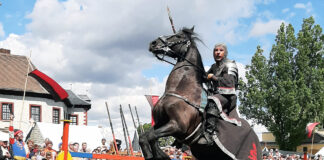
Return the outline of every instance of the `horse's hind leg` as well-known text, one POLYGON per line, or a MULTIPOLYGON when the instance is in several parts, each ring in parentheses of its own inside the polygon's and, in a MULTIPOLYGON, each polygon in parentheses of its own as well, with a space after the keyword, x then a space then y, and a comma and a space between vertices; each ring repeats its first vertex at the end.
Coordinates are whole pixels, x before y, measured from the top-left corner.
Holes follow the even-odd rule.
POLYGON ((149 142, 147 138, 147 136, 149 131, 142 133, 139 138, 139 143, 141 147, 143 154, 146 160, 147 159, 152 159, 153 157, 153 156, 149 142))
POLYGON ((160 148, 158 144, 158 138, 172 135, 173 134, 180 131, 180 130, 176 122, 171 120, 168 123, 161 127, 157 129, 155 129, 151 128, 151 129, 148 133, 147 138, 150 144, 152 151, 155 160, 166 160, 170 159, 169 156, 164 153, 160 148))

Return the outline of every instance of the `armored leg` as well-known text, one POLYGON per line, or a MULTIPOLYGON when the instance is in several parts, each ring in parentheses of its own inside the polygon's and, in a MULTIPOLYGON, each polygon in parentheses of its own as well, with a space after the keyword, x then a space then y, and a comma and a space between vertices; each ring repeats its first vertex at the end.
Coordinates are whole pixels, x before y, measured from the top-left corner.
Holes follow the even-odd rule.
POLYGON ((209 102, 208 106, 207 104, 206 113, 205 130, 204 135, 203 137, 199 139, 198 143, 201 144, 208 145, 212 145, 213 143, 212 135, 214 132, 215 130, 217 133, 217 124, 219 117, 220 112, 217 107, 215 103, 213 101, 209 101, 209 102))
POLYGON ((208 132, 210 134, 214 132, 215 131, 217 131, 217 120, 218 122, 220 112, 219 111, 215 103, 211 101, 210 100, 208 107, 207 109, 206 107, 206 122, 205 126, 206 128, 206 132, 208 132))

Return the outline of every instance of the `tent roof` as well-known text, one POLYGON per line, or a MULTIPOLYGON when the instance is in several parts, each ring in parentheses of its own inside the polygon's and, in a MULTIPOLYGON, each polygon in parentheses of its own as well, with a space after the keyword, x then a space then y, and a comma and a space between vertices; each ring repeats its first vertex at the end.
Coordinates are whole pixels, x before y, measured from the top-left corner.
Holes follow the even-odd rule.
POLYGON ((324 147, 323 147, 314 155, 319 155, 320 153, 323 157, 324 155, 324 147))

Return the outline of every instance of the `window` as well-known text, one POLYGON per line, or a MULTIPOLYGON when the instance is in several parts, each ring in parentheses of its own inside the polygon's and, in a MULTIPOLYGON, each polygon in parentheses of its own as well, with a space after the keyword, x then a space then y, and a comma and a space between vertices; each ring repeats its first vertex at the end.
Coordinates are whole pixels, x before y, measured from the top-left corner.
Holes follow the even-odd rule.
POLYGON ((41 122, 41 106, 35 105, 30 105, 30 118, 31 118, 36 122, 41 122))
POLYGON ((4 120, 10 120, 10 114, 13 114, 13 103, 1 103, 1 119, 4 120))
POLYGON ((69 118, 71 121, 71 123, 69 124, 74 125, 78 125, 78 115, 70 115, 70 118, 69 118))
POLYGON ((58 108, 53 108, 53 123, 55 124, 59 124, 60 122, 60 109, 58 108))

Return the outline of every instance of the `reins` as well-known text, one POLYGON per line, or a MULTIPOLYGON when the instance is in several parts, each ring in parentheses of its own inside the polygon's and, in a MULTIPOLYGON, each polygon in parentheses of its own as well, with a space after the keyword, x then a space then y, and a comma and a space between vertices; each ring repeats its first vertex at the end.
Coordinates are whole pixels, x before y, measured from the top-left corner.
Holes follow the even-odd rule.
MULTIPOLYGON (((162 51, 164 51, 164 52, 162 57, 160 57, 156 54, 155 56, 160 60, 168 63, 174 66, 177 65, 169 61, 164 59, 165 56, 167 52, 171 52, 174 53, 174 51, 170 48, 173 47, 175 45, 180 44, 184 42, 186 42, 185 47, 186 45, 186 53, 189 52, 189 49, 191 45, 192 44, 190 40, 182 40, 174 42, 166 42, 166 40, 167 38, 160 36, 159 39, 166 45, 162 47, 162 51)), ((205 75, 206 75, 205 70, 199 66, 193 63, 189 60, 183 55, 177 55, 180 59, 184 60, 196 68, 200 71, 205 75)))

